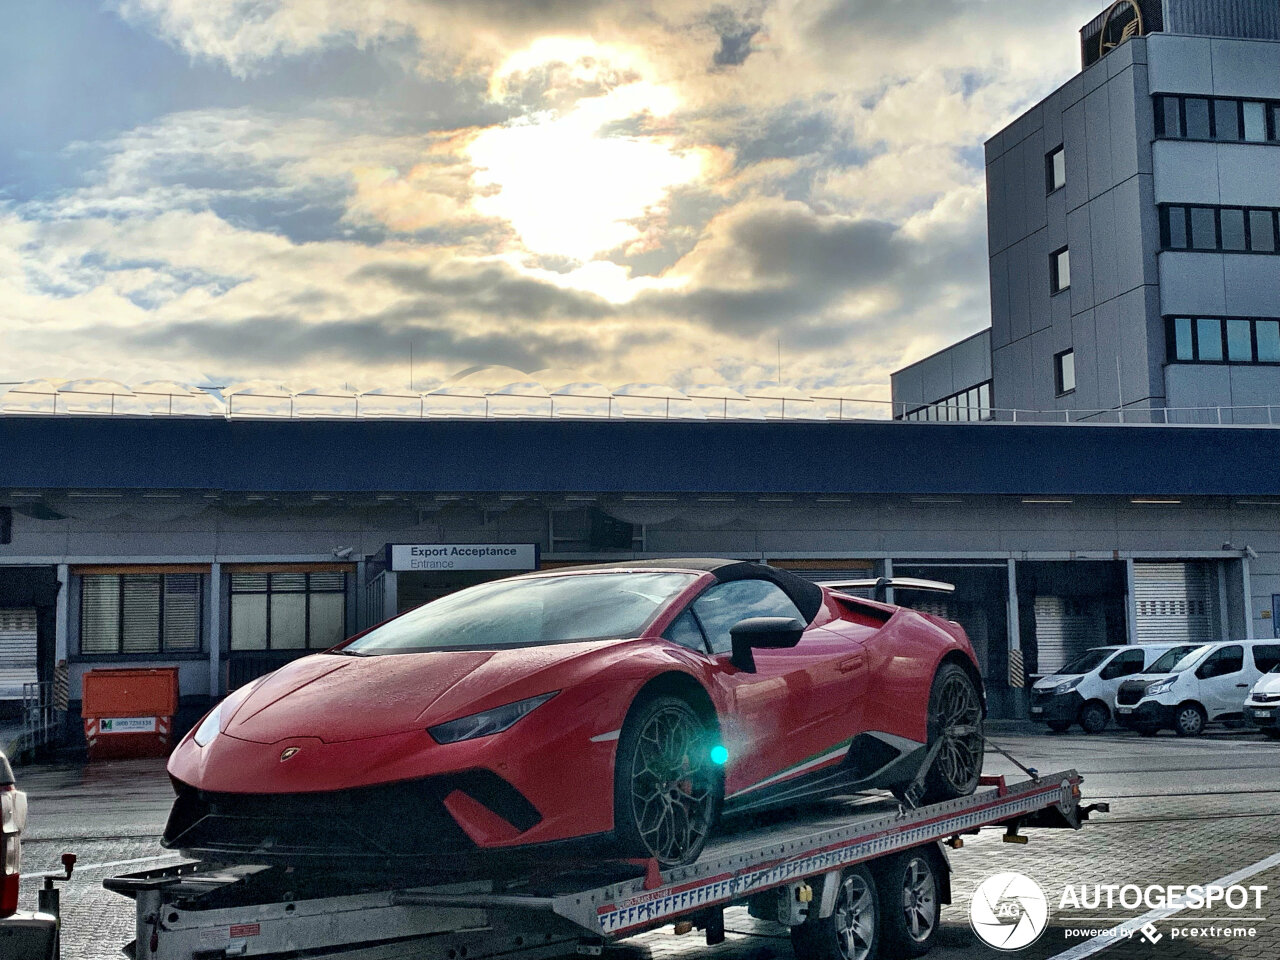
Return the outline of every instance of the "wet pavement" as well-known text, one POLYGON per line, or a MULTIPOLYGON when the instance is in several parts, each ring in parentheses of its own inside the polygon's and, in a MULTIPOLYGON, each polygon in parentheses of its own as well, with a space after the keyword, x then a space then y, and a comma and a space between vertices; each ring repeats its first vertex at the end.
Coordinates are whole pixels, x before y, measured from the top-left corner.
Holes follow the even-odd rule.
MULTIPOLYGON (((1245 886, 1267 885, 1260 909, 1188 911, 1154 922, 1150 938, 1109 939, 1086 949, 1080 931, 1095 933, 1147 912, 1148 907, 1079 909, 1061 903, 1067 885, 1206 884, 1280 853, 1280 744, 1245 733, 1214 734, 1199 740, 1144 739, 1128 734, 1050 736, 1019 728, 994 735, 995 741, 1044 774, 1075 767, 1084 774, 1087 801, 1110 800, 1111 814, 1098 816, 1081 831, 1035 831, 1028 846, 1006 845, 997 831, 966 840, 965 848, 951 855, 955 904, 945 908, 933 957, 943 960, 1016 956, 1032 960, 1102 958, 1184 960, 1243 957, 1280 958, 1280 864, 1239 880, 1245 886), (1049 927, 1037 943, 1013 955, 982 946, 969 925, 968 903, 979 883, 994 875, 1013 870, 1039 883, 1050 905, 1049 927)), ((64 895, 64 957, 70 960, 106 960, 133 937, 132 902, 101 889, 104 877, 181 862, 157 845, 172 795, 161 761, 131 761, 81 766, 26 766, 17 770, 21 787, 29 793, 31 814, 24 849, 23 906, 33 908, 39 870, 56 869, 61 852, 74 851, 81 862, 64 895)), ((626 952, 661 958, 713 957, 717 960, 790 960, 793 954, 785 931, 753 920, 740 908, 727 916, 728 941, 709 949, 696 934, 674 938, 669 929, 633 939, 626 952)), ((990 752, 986 772, 1017 775, 1016 767, 990 752)))

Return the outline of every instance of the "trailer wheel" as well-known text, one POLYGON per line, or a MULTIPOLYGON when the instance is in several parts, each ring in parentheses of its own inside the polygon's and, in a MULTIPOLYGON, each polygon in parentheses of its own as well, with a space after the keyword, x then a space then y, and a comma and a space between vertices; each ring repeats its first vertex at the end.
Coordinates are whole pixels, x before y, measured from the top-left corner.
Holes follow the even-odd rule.
POLYGON ((1099 734, 1105 730, 1110 720, 1110 713, 1105 704, 1100 701, 1094 700, 1085 704, 1081 711, 1079 719, 1082 727, 1089 734, 1099 734))
POLYGON ((889 957, 920 957, 929 951, 939 928, 942 886, 938 856, 926 848, 918 848, 886 859, 877 871, 878 890, 883 908, 881 932, 883 942, 889 957))
POLYGON ((806 921, 790 929, 793 948, 798 960, 872 960, 877 954, 881 923, 880 898, 872 874, 863 866, 854 866, 843 871, 832 915, 826 918, 818 917, 816 900, 806 921))

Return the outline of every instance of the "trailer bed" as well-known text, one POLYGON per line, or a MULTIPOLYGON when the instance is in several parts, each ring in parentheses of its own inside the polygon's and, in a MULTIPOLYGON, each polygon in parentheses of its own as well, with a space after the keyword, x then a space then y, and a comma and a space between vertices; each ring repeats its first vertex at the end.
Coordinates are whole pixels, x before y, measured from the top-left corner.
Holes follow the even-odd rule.
POLYGON ((659 872, 654 864, 622 863, 579 864, 554 873, 500 883, 481 881, 426 887, 349 888, 341 875, 307 880, 281 867, 231 867, 199 863, 107 879, 105 888, 136 899, 138 939, 125 950, 137 960, 220 960, 227 957, 309 956, 364 960, 477 960, 504 955, 529 960, 575 952, 599 953, 603 944, 682 920, 693 920, 713 931, 721 909, 770 890, 906 850, 999 826, 1014 836, 1024 827, 1078 828, 1091 810, 1080 805, 1080 775, 1070 771, 1007 785, 1002 777, 989 780, 972 796, 910 810, 889 799, 863 799, 806 808, 785 819, 732 825, 691 865, 659 872))

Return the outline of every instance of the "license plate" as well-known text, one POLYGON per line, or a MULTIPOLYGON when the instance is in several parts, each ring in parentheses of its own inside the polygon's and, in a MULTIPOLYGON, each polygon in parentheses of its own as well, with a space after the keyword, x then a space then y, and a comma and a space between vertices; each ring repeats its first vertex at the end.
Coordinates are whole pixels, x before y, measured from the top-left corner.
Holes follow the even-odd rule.
POLYGON ((1117 711, 1120 714, 1133 714, 1133 708, 1129 707, 1119 707, 1117 711))
POLYGON ((1267 708, 1263 709, 1253 709, 1252 714, 1255 718, 1262 719, 1267 719, 1272 718, 1273 708, 1267 708))
POLYGON ((1032 715, 1041 715, 1045 712, 1043 707, 1032 707, 1031 710, 1032 715))

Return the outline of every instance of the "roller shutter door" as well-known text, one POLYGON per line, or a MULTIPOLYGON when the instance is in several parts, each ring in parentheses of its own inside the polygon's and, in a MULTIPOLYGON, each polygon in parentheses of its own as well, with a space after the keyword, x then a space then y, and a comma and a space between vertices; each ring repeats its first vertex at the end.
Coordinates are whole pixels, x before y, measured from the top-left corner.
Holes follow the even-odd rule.
POLYGON ((22 698, 23 684, 37 681, 37 621, 35 608, 0 608, 0 700, 17 700, 22 698))
POLYGON ((1136 631, 1139 642, 1195 642, 1221 639, 1216 565, 1206 562, 1187 562, 1183 563, 1134 563, 1134 584, 1136 615, 1136 631))
POLYGON ((1034 609, 1038 655, 1036 673, 1049 675, 1091 647, 1108 644, 1105 613, 1101 602, 1093 598, 1069 598, 1050 596, 1037 596, 1034 603, 1034 609))

